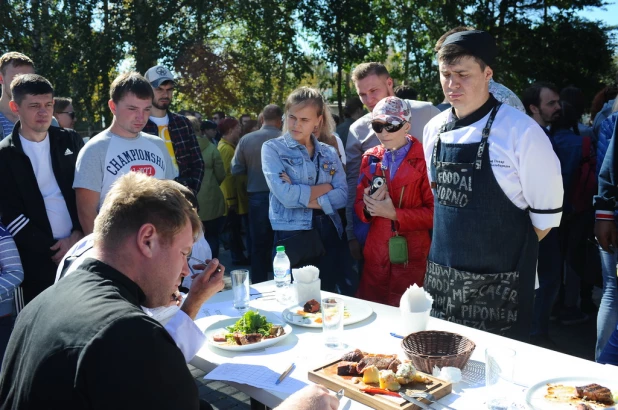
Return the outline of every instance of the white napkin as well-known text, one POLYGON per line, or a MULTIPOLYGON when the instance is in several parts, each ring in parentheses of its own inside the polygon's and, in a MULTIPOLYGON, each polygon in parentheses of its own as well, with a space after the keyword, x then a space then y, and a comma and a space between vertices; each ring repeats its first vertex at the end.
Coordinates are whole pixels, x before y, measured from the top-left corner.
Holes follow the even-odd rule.
POLYGON ((411 312, 423 312, 427 311, 431 309, 433 303, 433 299, 431 295, 425 291, 422 287, 418 287, 415 283, 405 291, 400 300, 400 309, 404 311, 411 312))
POLYGON ((446 366, 441 369, 436 366, 434 366, 432 373, 433 376, 454 384, 460 382, 462 379, 461 371, 459 368, 451 367, 446 367, 446 366))
POLYGON ((297 269, 293 269, 292 272, 294 282, 307 283, 311 283, 315 281, 319 278, 319 270, 317 267, 310 265, 297 269))

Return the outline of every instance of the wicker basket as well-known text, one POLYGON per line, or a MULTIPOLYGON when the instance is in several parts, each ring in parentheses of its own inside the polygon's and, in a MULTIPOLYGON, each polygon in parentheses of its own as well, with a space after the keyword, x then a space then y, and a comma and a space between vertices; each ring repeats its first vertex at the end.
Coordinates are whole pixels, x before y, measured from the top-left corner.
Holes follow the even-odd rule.
POLYGON ((471 340, 461 335, 444 331, 419 331, 411 334, 405 337, 402 342, 402 348, 415 367, 419 370, 426 373, 431 374, 435 365, 441 368, 445 366, 456 367, 460 369, 464 368, 476 346, 471 340))

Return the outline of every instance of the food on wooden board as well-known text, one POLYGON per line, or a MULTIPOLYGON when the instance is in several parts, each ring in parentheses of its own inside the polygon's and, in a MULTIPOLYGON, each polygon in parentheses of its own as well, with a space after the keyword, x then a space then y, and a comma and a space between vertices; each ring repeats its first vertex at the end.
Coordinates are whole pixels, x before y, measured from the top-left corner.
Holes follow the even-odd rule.
POLYGON ((362 381, 366 384, 375 383, 379 383, 379 371, 376 366, 372 365, 368 366, 364 369, 362 381))
POLYGON ((376 366, 380 370, 390 370, 396 372, 399 364, 401 364, 401 360, 397 359, 397 355, 371 354, 366 354, 359 362, 357 368, 361 374, 366 366, 372 365, 376 366))
POLYGON ((379 372, 379 382, 380 388, 385 389, 392 391, 397 391, 402 387, 397 381, 395 374, 392 370, 383 370, 379 372))
MULTIPOLYGON (((341 357, 341 361, 337 365, 337 375, 342 376, 350 376, 362 374, 362 378, 353 378, 352 381, 355 385, 361 381, 365 384, 379 384, 382 390, 395 391, 399 390, 402 385, 418 382, 418 383, 431 384, 431 379, 418 372, 410 360, 401 361, 397 359, 397 355, 377 354, 372 354, 356 349, 354 351, 348 352, 341 357)), ((365 389, 361 389, 361 391, 372 393, 365 389)), ((371 394, 380 394, 376 390, 371 394)))
POLYGON ((364 353, 358 349, 353 350, 355 351, 349 352, 344 354, 341 358, 342 361, 358 362, 364 357, 364 353))
POLYGON ((357 370, 357 364, 359 363, 347 361, 342 361, 338 363, 337 368, 337 375, 343 376, 358 375, 360 374, 357 370))

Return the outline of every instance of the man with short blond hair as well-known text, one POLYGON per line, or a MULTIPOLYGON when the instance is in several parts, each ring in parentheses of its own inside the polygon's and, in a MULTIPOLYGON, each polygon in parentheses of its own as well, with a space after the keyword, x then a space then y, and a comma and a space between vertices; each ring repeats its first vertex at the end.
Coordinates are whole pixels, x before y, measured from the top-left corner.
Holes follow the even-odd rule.
MULTIPOLYGON (((0 377, 0 401, 5 409, 142 409, 161 410, 175 408, 186 410, 213 409, 208 403, 199 400, 198 391, 181 351, 165 328, 142 310, 140 306, 153 307, 167 304, 171 293, 178 287, 182 278, 190 274, 188 262, 193 244, 201 225, 198 215, 175 181, 160 180, 133 172, 119 178, 109 192, 95 222, 93 257, 85 260, 73 274, 61 280, 21 312, 8 346, 0 377)), ((218 262, 215 258, 196 275, 182 310, 193 319, 201 306, 209 297, 223 288, 223 269, 217 272, 218 262)), ((280 405, 279 410, 336 410, 340 402, 325 389, 314 385, 298 392, 280 405)))
POLYGON ((32 60, 24 54, 17 52, 9 52, 0 56, 0 87, 1 91, 0 102, 0 140, 10 136, 15 123, 18 119, 18 115, 12 112, 9 106, 12 97, 10 85, 15 76, 22 74, 29 74, 34 73, 34 64, 32 60))

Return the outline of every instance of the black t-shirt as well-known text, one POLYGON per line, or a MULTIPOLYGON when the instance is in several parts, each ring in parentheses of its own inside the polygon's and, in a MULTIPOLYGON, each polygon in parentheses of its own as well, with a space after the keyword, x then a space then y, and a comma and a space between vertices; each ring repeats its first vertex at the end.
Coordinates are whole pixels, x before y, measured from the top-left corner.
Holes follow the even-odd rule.
POLYGON ((198 391, 181 352, 162 325, 145 314, 139 307, 145 296, 138 286, 120 272, 97 260, 87 259, 78 271, 49 288, 27 305, 18 318, 3 362, 0 383, 0 409, 173 409, 199 409, 198 391))

